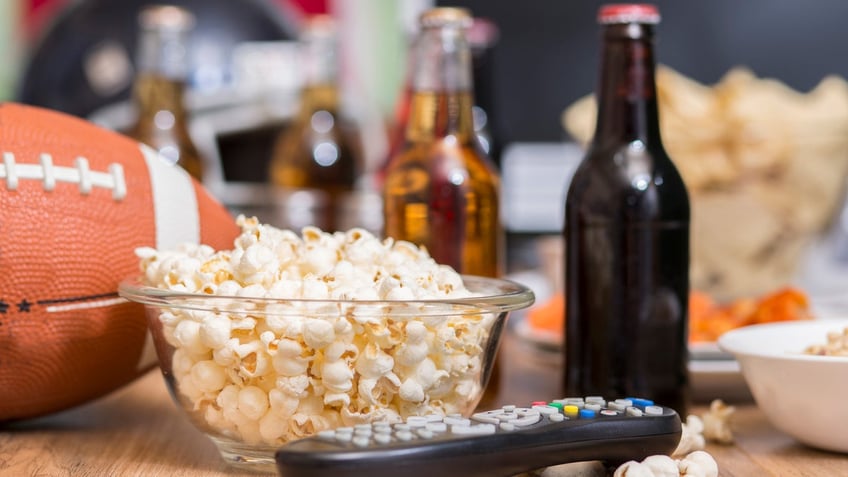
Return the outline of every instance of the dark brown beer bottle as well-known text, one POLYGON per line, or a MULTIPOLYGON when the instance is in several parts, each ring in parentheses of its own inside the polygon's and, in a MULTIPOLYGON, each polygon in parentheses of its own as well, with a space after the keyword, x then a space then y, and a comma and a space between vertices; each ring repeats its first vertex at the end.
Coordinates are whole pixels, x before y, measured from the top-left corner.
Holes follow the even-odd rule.
POLYGON ((567 395, 647 398, 685 414, 688 391, 687 352, 687 329, 690 209, 686 187, 661 142, 655 84, 654 27, 659 21, 659 12, 653 5, 609 5, 601 8, 598 16, 603 32, 596 131, 585 157, 573 177, 567 195, 565 213, 566 326, 564 387, 567 395))
POLYGON ((499 178, 493 164, 481 149, 474 129, 472 113, 473 97, 470 50, 464 33, 472 21, 467 11, 456 8, 435 8, 424 13, 421 18, 421 33, 415 43, 412 69, 412 94, 403 147, 389 160, 383 190, 385 235, 425 246, 436 261, 452 266, 461 273, 493 277, 501 273, 503 234, 499 219, 499 178))
POLYGON ((203 163, 188 130, 188 115, 184 102, 185 83, 188 70, 187 38, 194 24, 194 16, 185 9, 173 6, 153 6, 144 9, 139 16, 140 34, 139 39, 137 73, 134 84, 133 100, 137 110, 136 123, 127 131, 128 135, 158 151, 167 160, 181 166, 196 179, 203 180, 203 163))
MULTIPOLYGON (((342 203, 350 197, 362 172, 362 153, 359 132, 353 120, 342 114, 337 77, 338 64, 336 27, 331 16, 317 15, 308 20, 300 39, 305 70, 305 85, 302 91, 300 108, 292 124, 281 133, 275 144, 270 165, 271 182, 282 192, 282 201, 297 200, 297 192, 308 191, 320 205, 313 217, 312 224, 327 230, 339 229, 342 203)), ((282 225, 294 227, 305 225, 286 219, 282 225)))

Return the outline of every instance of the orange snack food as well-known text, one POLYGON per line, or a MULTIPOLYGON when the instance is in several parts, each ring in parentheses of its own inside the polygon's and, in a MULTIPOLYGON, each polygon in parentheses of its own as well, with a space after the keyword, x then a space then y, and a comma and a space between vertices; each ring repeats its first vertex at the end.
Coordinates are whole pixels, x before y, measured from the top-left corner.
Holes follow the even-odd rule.
POLYGON ((528 321, 534 329, 562 333, 565 304, 564 294, 560 293, 556 293, 549 300, 538 306, 531 308, 528 312, 528 321))
MULTIPOLYGON (((717 303, 709 294, 694 290, 689 293, 689 342, 715 342, 722 333, 740 327, 754 324, 774 322, 811 319, 809 299, 803 291, 792 287, 787 287, 757 298, 741 298, 725 304, 717 303)), ((563 293, 557 293, 545 302, 529 310, 527 319, 532 328, 562 334, 565 300, 563 293)))
POLYGON ((787 287, 757 298, 748 298, 738 299, 726 304, 717 304, 705 293, 696 291, 690 292, 689 311, 689 342, 715 342, 721 334, 732 329, 748 325, 773 322, 811 319, 808 296, 799 289, 787 287))

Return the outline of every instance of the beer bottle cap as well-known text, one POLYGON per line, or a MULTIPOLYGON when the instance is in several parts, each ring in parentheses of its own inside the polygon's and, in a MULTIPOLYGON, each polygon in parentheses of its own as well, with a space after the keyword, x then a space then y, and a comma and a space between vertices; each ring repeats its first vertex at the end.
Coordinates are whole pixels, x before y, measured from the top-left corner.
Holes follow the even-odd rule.
POLYGON ((139 23, 142 29, 151 30, 176 31, 187 31, 193 28, 195 22, 194 15, 186 9, 180 7, 169 5, 157 5, 144 8, 139 15, 139 23))
POLYGON ((437 7, 424 12, 420 17, 420 23, 423 28, 437 28, 445 26, 454 26, 462 28, 469 28, 472 23, 472 17, 469 11, 463 8, 449 7, 437 7))
POLYGON ((602 24, 632 23, 655 24, 659 23, 660 19, 659 11, 656 6, 649 4, 608 4, 601 7, 598 14, 598 22, 602 24))

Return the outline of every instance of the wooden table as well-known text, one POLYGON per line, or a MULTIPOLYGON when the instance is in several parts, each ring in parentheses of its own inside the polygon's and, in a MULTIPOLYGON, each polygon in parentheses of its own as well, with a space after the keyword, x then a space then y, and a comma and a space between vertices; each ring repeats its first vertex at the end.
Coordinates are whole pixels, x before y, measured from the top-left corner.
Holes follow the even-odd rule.
MULTIPOLYGON (((191 426, 172 402, 157 370, 128 386, 96 402, 52 416, 0 428, 0 476, 172 476, 177 477, 255 475, 232 470, 223 463, 212 443, 191 426)), ((828 453, 805 447, 774 429, 754 404, 738 404, 733 427, 738 442, 733 446, 710 445, 707 450, 717 459, 721 476, 835 476, 848 475, 848 455, 828 453)), ((528 402, 558 395, 557 355, 541 352, 507 333, 503 343, 501 356, 502 388, 491 404, 528 402)), ((691 410, 696 413, 704 412, 704 405, 691 410)))

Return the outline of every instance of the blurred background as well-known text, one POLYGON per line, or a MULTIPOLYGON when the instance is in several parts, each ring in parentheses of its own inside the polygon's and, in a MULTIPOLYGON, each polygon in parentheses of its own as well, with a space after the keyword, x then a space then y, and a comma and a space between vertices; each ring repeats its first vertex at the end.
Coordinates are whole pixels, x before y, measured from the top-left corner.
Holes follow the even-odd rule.
MULTIPOLYGON (((476 16, 492 20, 499 30, 486 80, 493 82, 485 98, 496 106, 498 129, 502 142, 555 141, 564 137, 559 118, 565 107, 594 88, 599 44, 594 16, 601 1, 557 2, 546 0, 524 0, 519 5, 505 0, 458 0, 451 2, 427 0, 341 0, 373 13, 382 11, 385 17, 397 13, 403 28, 413 28, 414 16, 403 19, 403 10, 414 11, 430 5, 468 6, 476 16)), ((777 78, 794 88, 807 92, 828 74, 848 75, 848 63, 841 54, 848 35, 841 20, 848 15, 848 4, 837 0, 821 0, 810 6, 789 0, 761 0, 742 3, 726 0, 689 4, 657 0, 663 16, 658 47, 660 61, 700 82, 715 83, 733 66, 746 65, 760 76, 777 78)), ((80 60, 96 45, 109 40, 118 42, 131 57, 136 39, 134 15, 142 1, 6 0, 2 1, 2 98, 18 99, 84 115, 112 97, 128 98, 129 87, 97 99, 88 96, 99 93, 93 85, 86 91, 80 60)), ((227 32, 221 37, 208 39, 197 59, 215 66, 231 62, 225 57, 239 41, 292 40, 304 15, 335 11, 332 0, 273 0, 257 2, 183 0, 176 3, 195 7, 202 30, 227 32), (264 6, 234 7, 244 3, 264 6)), ((195 74, 193 86, 204 88, 216 86, 213 82, 231 79, 232 71, 218 71, 215 78, 211 72, 195 74)), ((387 28, 385 32, 372 32, 401 40, 388 18, 372 18, 367 28, 387 28)), ((395 59, 394 70, 382 72, 398 87, 403 59, 395 59)), ((394 45, 392 55, 403 55, 403 45, 394 45)))
MULTIPOLYGON (((580 127, 592 114, 581 110, 569 129, 564 112, 593 91, 597 75, 599 41, 595 15, 601 1, 561 2, 546 0, 457 0, 450 2, 428 0, 177 0, 170 3, 188 8, 197 19, 188 44, 187 106, 190 113, 189 131, 205 163, 202 181, 234 211, 258 214, 265 222, 283 222, 273 196, 265 187, 269 180, 268 166, 276 138, 290 125, 300 103, 304 74, 297 47, 305 19, 315 14, 328 13, 337 20, 339 40, 339 89, 343 108, 359 125, 365 169, 353 222, 379 231, 379 203, 373 194, 390 145, 407 69, 407 54, 420 11, 433 6, 465 6, 478 18, 470 38, 474 51, 474 78, 480 133, 503 177, 504 223, 515 245, 526 237, 555 236, 560 232, 562 199, 569 175, 582 155, 580 127)), ((728 97, 708 90, 736 67, 745 67, 755 80, 745 80, 748 90, 775 92, 747 110, 774 117, 774 101, 790 104, 779 113, 805 120, 804 138, 789 145, 779 161, 759 161, 759 169, 746 166, 749 157, 778 154, 767 150, 774 137, 787 137, 787 127, 756 122, 744 142, 748 155, 734 163, 747 179, 756 173, 779 185, 791 181, 772 181, 778 163, 788 171, 803 169, 805 155, 825 156, 828 160, 808 163, 837 180, 824 221, 798 233, 804 240, 825 235, 841 242, 846 147, 839 141, 848 136, 846 90, 841 82, 828 85, 828 94, 810 94, 827 76, 848 77, 848 62, 842 53, 848 34, 842 20, 848 17, 848 2, 821 0, 812 5, 788 0, 681 2, 658 0, 663 19, 658 28, 658 60, 676 71, 665 99, 673 99, 683 129, 723 122, 744 131, 727 112, 728 97), (835 139, 800 153, 797 144, 806 143, 811 130, 825 130, 835 139), (687 109, 700 114, 706 101, 723 112, 711 119, 686 117, 687 109), (781 84, 755 82, 762 78, 773 78, 781 84), (750 145, 764 145, 752 153, 750 145)), ((146 0, 2 0, 0 10, 0 98, 60 110, 123 131, 135 120, 131 94, 137 64, 138 14, 146 0)), ((787 225, 771 222, 762 227, 775 229, 764 241, 786 236, 787 225)), ((737 199, 726 197, 714 207, 718 215, 737 199)), ((768 213, 787 215, 785 203, 768 209, 768 213)), ((797 272, 797 260, 779 270, 797 272)), ((803 188, 782 195, 805 194, 803 188)), ((715 190, 716 182, 709 182, 705 190, 715 190)), ((795 258, 803 247, 794 244, 795 258)), ((731 217, 724 228, 734 228, 731 217)))

